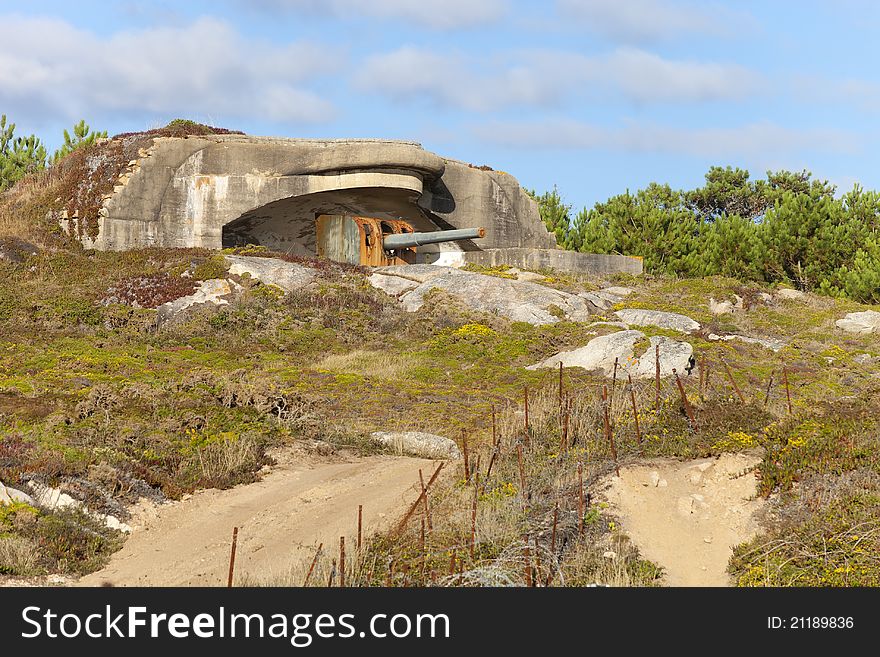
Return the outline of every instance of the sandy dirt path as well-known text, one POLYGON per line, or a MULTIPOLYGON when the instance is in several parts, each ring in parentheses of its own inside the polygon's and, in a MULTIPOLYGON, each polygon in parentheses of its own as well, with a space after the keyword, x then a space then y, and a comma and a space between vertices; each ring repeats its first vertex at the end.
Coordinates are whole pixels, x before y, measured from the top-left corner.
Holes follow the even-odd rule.
POLYGON ((621 521, 623 528, 646 558, 665 568, 665 583, 671 586, 729 586, 730 580, 726 568, 734 546, 752 538, 759 529, 755 516, 765 502, 755 498, 756 477, 753 472, 741 474, 760 460, 759 456, 743 454, 725 454, 720 457, 688 461, 658 460, 635 466, 621 468, 619 477, 614 476, 604 482, 608 487, 604 495, 621 521))
POLYGON ((432 461, 402 457, 376 456, 341 462, 307 463, 302 457, 282 459, 260 482, 227 490, 202 490, 183 500, 151 508, 136 518, 131 536, 104 569, 79 579, 78 585, 93 586, 109 583, 115 586, 217 586, 226 584, 232 528, 239 526, 235 578, 257 581, 288 573, 293 563, 311 558, 319 541, 326 546, 338 546, 339 536, 355 537, 358 505, 362 503, 365 534, 390 525, 418 495, 418 471, 421 467, 427 479, 436 467, 432 461))

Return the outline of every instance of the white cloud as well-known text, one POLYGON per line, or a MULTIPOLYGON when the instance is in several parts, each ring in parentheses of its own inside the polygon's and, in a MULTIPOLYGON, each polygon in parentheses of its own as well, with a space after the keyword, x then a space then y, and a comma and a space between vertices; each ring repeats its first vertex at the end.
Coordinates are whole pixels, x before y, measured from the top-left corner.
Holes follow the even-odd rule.
POLYGON ((859 149, 859 140, 853 134, 831 129, 794 129, 767 122, 759 122, 731 127, 703 128, 682 128, 655 124, 631 122, 620 128, 610 129, 593 124, 563 119, 555 121, 527 122, 493 122, 475 126, 472 133, 483 142, 514 148, 599 150, 634 153, 663 153, 710 158, 759 157, 813 153, 855 154, 859 149))
POLYGON ((763 84, 760 77, 751 71, 736 65, 665 59, 657 55, 633 48, 619 49, 607 55, 592 56, 554 51, 524 51, 480 59, 453 53, 441 54, 409 45, 394 51, 368 57, 354 79, 355 87, 366 92, 379 92, 396 100, 413 101, 428 101, 438 105, 474 111, 490 111, 515 106, 554 107, 570 96, 597 94, 603 91, 615 92, 635 102, 687 102, 737 99, 751 94, 763 84))
POLYGON ((440 2, 431 2, 426 0, 250 0, 248 4, 273 10, 297 11, 318 15, 328 15, 338 18, 365 16, 384 19, 397 19, 430 28, 443 30, 473 27, 494 23, 504 16, 507 10, 507 0, 444 0, 440 2))
POLYGON ((723 36, 754 28, 754 19, 743 13, 730 10, 714 3, 661 0, 557 0, 558 8, 563 17, 576 21, 585 27, 618 42, 641 43, 676 38, 687 35, 723 36))
POLYGON ((829 79, 817 76, 802 76, 794 77, 790 86, 794 94, 799 100, 814 103, 820 102, 837 105, 843 108, 853 108, 863 112, 876 113, 880 108, 880 83, 869 80, 850 78, 829 79))
POLYGON ((66 119, 101 116, 117 112, 140 112, 164 115, 268 118, 276 121, 311 122, 326 120, 334 113, 331 104, 301 85, 308 79, 334 65, 325 48, 305 43, 282 46, 246 40, 226 23, 205 18, 183 27, 166 27, 120 32, 104 38, 59 20, 4 16, 0 22, 0 104, 11 116, 23 114, 66 119))

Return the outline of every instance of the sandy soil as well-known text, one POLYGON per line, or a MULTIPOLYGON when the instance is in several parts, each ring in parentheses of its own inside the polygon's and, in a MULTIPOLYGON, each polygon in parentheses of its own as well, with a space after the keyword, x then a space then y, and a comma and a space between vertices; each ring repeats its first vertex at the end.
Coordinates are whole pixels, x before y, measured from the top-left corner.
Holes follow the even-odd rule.
POLYGON ((78 585, 93 586, 109 583, 115 586, 217 586, 226 584, 233 526, 239 527, 235 580, 265 581, 269 576, 286 574, 294 563, 311 558, 319 541, 326 546, 338 546, 340 536, 345 535, 347 543, 356 536, 357 506, 362 503, 365 535, 398 519, 418 494, 418 471, 421 467, 427 480, 436 466, 430 461, 412 458, 379 456, 326 463, 301 456, 282 458, 260 482, 227 490, 204 490, 178 502, 141 508, 135 515, 132 534, 104 569, 80 579, 78 585))
POLYGON ((753 537, 758 529, 755 516, 765 502, 755 498, 756 480, 754 473, 741 474, 760 460, 756 455, 726 454, 721 457, 689 461, 659 460, 620 469, 620 477, 614 476, 606 480, 604 495, 620 519, 623 528, 646 558, 664 567, 666 583, 671 586, 729 586, 730 581, 726 568, 734 546, 753 537))

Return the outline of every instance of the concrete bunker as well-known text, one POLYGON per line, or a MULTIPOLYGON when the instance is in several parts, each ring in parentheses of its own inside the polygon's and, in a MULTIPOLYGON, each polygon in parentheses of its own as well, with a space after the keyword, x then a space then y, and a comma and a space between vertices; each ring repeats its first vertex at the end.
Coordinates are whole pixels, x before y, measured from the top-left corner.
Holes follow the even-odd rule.
MULTIPOLYGON (((77 235, 87 249, 122 250, 151 247, 216 249, 251 244, 302 256, 326 255, 349 262, 376 263, 400 260, 457 266, 468 263, 597 272, 641 273, 641 260, 612 255, 595 256, 561 250, 541 219, 536 203, 511 175, 433 154, 414 142, 374 139, 298 139, 226 134, 152 137, 119 172, 113 187, 104 194, 94 230, 79 230, 77 214, 59 219, 63 228, 77 235), (318 221, 321 216, 336 217, 336 244, 318 245, 318 221), (401 233, 431 233, 439 231, 463 231, 473 237, 447 235, 410 244, 401 233), (366 225, 372 225, 373 245, 367 244, 366 225), (387 248, 386 236, 391 236, 394 248, 387 248), (410 228, 392 228, 402 221, 410 228)), ((106 147, 124 148, 126 136, 119 136, 106 147)))

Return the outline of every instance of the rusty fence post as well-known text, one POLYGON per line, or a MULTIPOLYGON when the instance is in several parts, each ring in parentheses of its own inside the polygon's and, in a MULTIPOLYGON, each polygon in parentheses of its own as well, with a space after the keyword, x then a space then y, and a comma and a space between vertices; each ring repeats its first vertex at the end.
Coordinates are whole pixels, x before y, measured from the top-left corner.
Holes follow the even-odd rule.
POLYGON ((723 361, 724 366, 733 387, 737 395, 742 403, 745 403, 745 399, 737 383, 736 382, 731 369, 729 365, 726 361, 723 361))
POLYGON ((563 364, 560 360, 559 367, 559 373, 558 392, 559 404, 561 408, 563 401, 563 364))
POLYGON ((660 347, 658 343, 655 347, 655 410, 659 415, 660 407, 660 385, 661 381, 660 372, 660 347))
POLYGON ((320 543, 313 559, 310 566, 303 583, 303 587, 307 586, 315 568, 322 551, 323 543, 320 543))
MULTIPOLYGON (((358 505, 358 514, 357 537, 357 550, 360 554, 362 547, 362 513, 363 505, 358 505)), ((421 476, 421 469, 420 471, 420 478, 421 476)))
POLYGON ((345 587, 345 539, 343 535, 340 539, 339 576, 339 587, 345 587))
POLYGON ((427 487, 426 487, 421 469, 419 469, 419 477, 424 503, 424 513, 425 513, 428 531, 432 531, 433 528, 429 503, 429 499, 427 487))
POLYGON ((411 516, 422 502, 423 495, 427 495, 428 491, 438 476, 444 465, 444 462, 441 462, 418 497, 398 524, 395 529, 395 533, 400 533, 405 527, 411 516))
POLYGON ((628 374, 628 381, 630 392, 631 403, 633 412, 637 439, 640 450, 642 449, 642 438, 640 428, 637 405, 634 393, 634 385, 630 374, 628 374))
POLYGON ((462 430, 462 442, 463 448, 464 468, 465 484, 469 483, 470 479, 470 458, 468 446, 467 434, 467 430, 462 430))
POLYGON ((694 414, 679 376, 675 368, 672 369, 672 370, 682 401, 684 407, 691 426, 695 433, 698 429, 694 414))
POLYGON ((609 406, 607 385, 603 385, 602 396, 604 415, 604 426, 605 438, 609 443, 613 459, 615 464, 615 470, 618 477, 620 476, 618 458, 609 416, 609 406))
POLYGON ((790 388, 787 373, 787 366, 783 363, 783 375, 784 383, 786 391, 787 401, 788 414, 792 414, 792 405, 791 401, 790 388))
POLYGON ((237 544, 238 527, 234 527, 233 529, 230 559, 228 576, 227 587, 231 588, 233 584, 235 560, 237 544))
POLYGON ((772 370, 769 379, 765 394, 765 398, 763 406, 766 408, 769 402, 772 385, 774 380, 775 370, 772 370))
POLYGON ((584 499, 583 467, 581 463, 578 463, 578 517, 578 536, 582 538, 584 529, 584 518, 585 514, 584 499))

